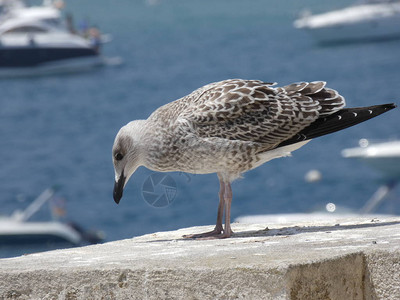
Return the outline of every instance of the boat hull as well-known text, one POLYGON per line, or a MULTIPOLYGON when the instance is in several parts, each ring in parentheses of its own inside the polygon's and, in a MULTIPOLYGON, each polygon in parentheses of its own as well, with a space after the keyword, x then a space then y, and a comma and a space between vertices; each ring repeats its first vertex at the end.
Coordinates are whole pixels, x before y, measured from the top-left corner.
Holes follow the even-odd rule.
POLYGON ((381 4, 371 4, 354 6, 339 10, 317 15, 307 15, 295 21, 294 26, 299 29, 302 29, 310 33, 318 42, 323 43, 352 42, 371 40, 383 40, 396 38, 400 38, 400 3, 383 3, 381 4))
POLYGON ((321 43, 327 44, 328 43, 338 43, 359 42, 373 40, 386 40, 400 38, 400 17, 398 18, 388 18, 383 20, 375 21, 373 20, 351 24, 335 25, 337 26, 315 28, 311 29, 306 29, 313 37, 321 43))
POLYGON ((42 76, 55 74, 70 73, 81 72, 93 69, 94 68, 99 67, 105 64, 104 57, 96 55, 97 56, 89 56, 73 58, 57 60, 43 63, 34 66, 28 67, 0 67, 0 78, 30 77, 31 76, 42 76))
POLYGON ((0 220, 0 245, 29 244, 43 244, 66 243, 74 245, 80 245, 82 241, 82 236, 72 228, 59 222, 19 222, 9 218, 5 219, 0 220))
POLYGON ((363 147, 344 149, 342 152, 342 156, 346 158, 354 158, 359 160, 363 162, 373 168, 383 173, 386 177, 394 179, 400 179, 400 141, 389 141, 391 142, 386 142, 368 145, 363 147))
POLYGON ((68 241, 61 237, 50 234, 22 234, 18 235, 0 235, 0 245, 27 245, 36 244, 40 245, 53 244, 65 243, 76 246, 77 244, 68 241))
POLYGON ((34 67, 45 63, 69 59, 87 57, 94 57, 98 55, 94 49, 88 48, 48 47, 0 47, 0 68, 7 68, 30 67, 34 67))

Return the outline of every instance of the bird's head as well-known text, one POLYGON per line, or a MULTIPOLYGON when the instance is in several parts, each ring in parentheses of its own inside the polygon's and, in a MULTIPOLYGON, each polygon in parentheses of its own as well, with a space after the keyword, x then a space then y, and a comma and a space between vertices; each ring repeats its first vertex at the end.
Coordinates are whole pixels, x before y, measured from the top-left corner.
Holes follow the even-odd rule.
POLYGON ((120 129, 115 139, 112 151, 115 176, 115 183, 113 193, 114 201, 118 204, 123 194, 123 190, 127 182, 131 176, 142 163, 141 139, 143 132, 143 120, 137 120, 129 123, 120 129))

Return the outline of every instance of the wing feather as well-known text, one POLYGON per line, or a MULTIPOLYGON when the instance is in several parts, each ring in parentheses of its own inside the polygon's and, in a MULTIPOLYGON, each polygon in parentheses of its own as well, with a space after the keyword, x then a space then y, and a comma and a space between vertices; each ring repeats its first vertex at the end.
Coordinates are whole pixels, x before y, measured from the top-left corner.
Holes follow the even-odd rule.
POLYGON ((321 116, 333 114, 345 106, 344 98, 334 90, 325 87, 325 82, 320 81, 311 83, 305 82, 295 83, 287 86, 274 88, 271 83, 266 83, 256 80, 246 80, 234 79, 210 84, 177 101, 179 112, 177 118, 178 124, 184 124, 185 129, 203 138, 216 137, 225 139, 259 143, 263 151, 274 148, 283 141, 292 137, 311 124, 321 116))

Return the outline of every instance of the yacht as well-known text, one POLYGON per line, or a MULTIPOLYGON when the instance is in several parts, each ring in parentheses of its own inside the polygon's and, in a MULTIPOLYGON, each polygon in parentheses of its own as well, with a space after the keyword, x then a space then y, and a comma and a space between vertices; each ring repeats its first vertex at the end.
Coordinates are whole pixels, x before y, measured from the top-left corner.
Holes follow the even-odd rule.
POLYGON ((384 179, 381 185, 366 203, 360 211, 363 214, 369 213, 375 209, 396 187, 400 180, 400 140, 396 140, 372 143, 366 139, 361 139, 359 142, 359 147, 346 149, 342 150, 342 156, 346 158, 356 159, 381 172, 384 177, 384 179))
POLYGON ((359 160, 363 162, 373 168, 381 172, 385 177, 395 179, 400 179, 400 140, 386 141, 385 142, 373 143, 366 139, 361 139, 359 142, 359 147, 344 149, 342 152, 342 156, 346 158, 354 158, 359 160))
POLYGON ((101 36, 98 30, 92 27, 88 39, 72 31, 63 21, 59 10, 53 6, 47 5, 46 6, 30 7, 12 7, 8 9, 6 14, 1 18, 0 27, 0 77, 13 77, 18 76, 41 75, 64 72, 74 72, 87 70, 104 64, 104 60, 100 53, 101 36))
POLYGON ((308 11, 303 12, 301 17, 294 22, 294 27, 309 32, 318 42, 322 44, 344 42, 351 42, 400 38, 400 1, 386 0, 369 0, 338 10, 313 15, 308 11))

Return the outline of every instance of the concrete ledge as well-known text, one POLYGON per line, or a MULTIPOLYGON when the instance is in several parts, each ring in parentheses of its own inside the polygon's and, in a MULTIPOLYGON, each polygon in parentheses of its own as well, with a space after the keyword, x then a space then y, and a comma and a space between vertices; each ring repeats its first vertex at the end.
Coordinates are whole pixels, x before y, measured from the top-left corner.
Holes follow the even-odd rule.
POLYGON ((213 227, 194 227, 171 232, 163 232, 100 245, 47 252, 0 260, 0 299, 233 299, 400 299, 400 218, 375 219, 367 218, 353 218, 322 221, 305 221, 284 225, 265 225, 233 224, 234 238, 223 240, 185 240, 181 238, 183 234, 200 232, 213 227))

